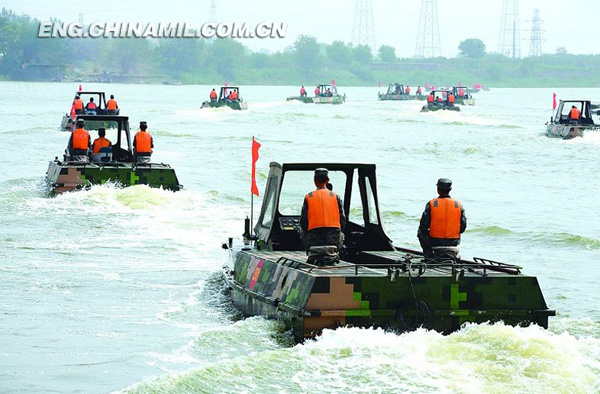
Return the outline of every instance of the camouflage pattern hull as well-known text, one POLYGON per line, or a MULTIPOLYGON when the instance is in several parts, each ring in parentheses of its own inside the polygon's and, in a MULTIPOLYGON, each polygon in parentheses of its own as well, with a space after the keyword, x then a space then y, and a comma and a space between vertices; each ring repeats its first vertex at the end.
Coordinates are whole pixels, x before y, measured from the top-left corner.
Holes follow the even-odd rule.
POLYGON ((291 101, 295 100, 300 101, 306 104, 328 104, 337 105, 345 103, 345 95, 343 96, 337 95, 339 96, 325 97, 306 97, 296 96, 288 97, 285 101, 291 101))
POLYGON ((234 305, 246 315, 259 315, 282 320, 291 328, 297 341, 316 336, 324 329, 344 326, 379 327, 401 332, 423 327, 445 333, 457 330, 466 322, 479 323, 501 321, 513 325, 537 324, 546 328, 548 324, 548 317, 556 313, 548 309, 536 278, 521 274, 518 269, 494 270, 473 264, 472 268, 461 265, 434 267, 416 264, 402 267, 395 263, 409 258, 422 259, 417 252, 405 250, 369 252, 361 252, 356 257, 358 264, 344 262, 332 267, 317 267, 305 263, 306 255, 302 252, 283 252, 263 251, 247 248, 240 250, 230 249, 230 266, 226 267, 225 274, 234 305))
POLYGON ((403 94, 383 94, 379 93, 377 98, 381 101, 398 101, 415 100, 419 100, 418 96, 415 95, 415 96, 403 94))
POLYGON ((241 101, 206 101, 202 103, 201 108, 218 108, 226 106, 234 110, 247 110, 248 106, 247 102, 241 101))
POLYGON ((442 105, 444 106, 432 105, 424 105, 421 110, 420 112, 433 112, 441 110, 456 111, 460 111, 460 108, 457 106, 450 106, 442 105))
POLYGON ((594 125, 563 124, 556 123, 552 122, 552 123, 547 124, 546 135, 550 137, 566 139, 571 139, 577 137, 583 137, 584 132, 591 131, 600 131, 600 126, 594 125))
POLYGON ((56 160, 49 163, 46 179, 50 193, 54 194, 81 189, 94 185, 109 182, 117 183, 123 186, 144 185, 176 191, 182 188, 173 169, 167 164, 161 164, 137 165, 133 163, 85 163, 61 162, 56 160))

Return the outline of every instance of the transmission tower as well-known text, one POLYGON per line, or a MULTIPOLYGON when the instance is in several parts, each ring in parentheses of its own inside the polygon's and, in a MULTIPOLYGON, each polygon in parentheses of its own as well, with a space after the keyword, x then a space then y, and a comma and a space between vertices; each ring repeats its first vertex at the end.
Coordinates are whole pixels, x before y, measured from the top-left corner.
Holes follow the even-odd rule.
POLYGON ((357 46, 360 45, 365 45, 370 47, 374 51, 376 50, 372 8, 372 0, 356 0, 355 7, 355 11, 352 35, 352 44, 357 46))
POLYGON ((217 23, 216 10, 216 0, 211 0, 210 3, 209 14, 210 20, 209 22, 217 23))
POLYGON ((543 42, 542 33, 543 33, 542 24, 543 22, 540 17, 540 13, 539 9, 535 9, 533 17, 532 24, 530 43, 529 56, 531 57, 542 56, 542 40, 543 42))
POLYGON ((416 47, 415 53, 415 57, 420 58, 429 58, 441 56, 441 51, 439 27, 437 7, 437 0, 422 0, 416 47))
POLYGON ((514 58, 519 58, 521 54, 520 51, 520 36, 519 19, 518 0, 503 0, 503 7, 501 21, 501 25, 499 41, 498 52, 506 56, 514 58))

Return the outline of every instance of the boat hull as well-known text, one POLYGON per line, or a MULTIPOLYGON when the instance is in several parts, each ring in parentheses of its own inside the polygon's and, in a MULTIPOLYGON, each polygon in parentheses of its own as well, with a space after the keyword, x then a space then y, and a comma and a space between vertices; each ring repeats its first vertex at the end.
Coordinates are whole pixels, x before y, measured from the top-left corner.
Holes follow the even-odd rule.
POLYGON ((306 104, 328 104, 337 105, 345 103, 345 95, 343 96, 337 95, 339 96, 325 97, 308 97, 296 96, 288 97, 285 101, 300 101, 306 104))
POLYGON ((420 112, 433 112, 441 110, 456 111, 460 111, 459 107, 455 105, 453 106, 441 105, 424 105, 421 110, 420 112))
POLYGON ((546 131, 546 135, 549 137, 567 139, 571 139, 577 137, 583 137, 584 133, 588 131, 596 131, 600 130, 600 127, 596 125, 567 124, 564 124, 552 122, 552 123, 547 124, 546 131))
MULTIPOLYGON (((420 100, 419 96, 414 95, 402 94, 380 94, 382 93, 378 94, 378 99, 381 101, 399 101, 416 100, 420 100)), ((424 97, 421 99, 425 99, 425 96, 421 96, 424 97)))
POLYGON ((247 110, 248 106, 247 102, 243 101, 206 101, 202 103, 201 108, 218 108, 226 106, 234 110, 247 110))
POLYGON ((49 192, 53 194, 82 189, 94 185, 112 182, 123 186, 144 185, 176 191, 182 189, 174 170, 168 164, 156 163, 140 165, 133 163, 84 163, 62 162, 55 160, 50 162, 46 175, 49 192))
MULTIPOLYGON (((515 272, 497 272, 449 268, 417 272, 395 268, 394 262, 407 258, 407 250, 371 252, 361 252, 358 257, 362 264, 342 263, 333 267, 317 267, 306 264, 304 252, 278 252, 247 250, 230 250, 230 264, 224 271, 234 305, 247 316, 259 315, 282 320, 292 330, 297 341, 316 336, 324 329, 344 326, 379 327, 401 332, 423 327, 445 333, 457 330, 466 322, 478 323, 502 321, 511 325, 524 325, 535 324, 547 328, 548 316, 554 316, 554 311, 548 309, 536 278, 515 272)), ((413 253, 415 259, 423 258, 413 253)))

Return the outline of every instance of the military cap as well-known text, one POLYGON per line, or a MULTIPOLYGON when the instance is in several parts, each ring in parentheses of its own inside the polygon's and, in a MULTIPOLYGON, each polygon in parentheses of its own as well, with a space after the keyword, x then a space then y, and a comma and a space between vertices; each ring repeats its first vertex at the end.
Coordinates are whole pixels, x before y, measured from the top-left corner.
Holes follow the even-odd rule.
POLYGON ((325 168, 317 168, 314 173, 314 177, 317 181, 324 182, 329 180, 328 174, 328 170, 325 168))
POLYGON ((439 178, 437 182, 437 187, 441 190, 447 191, 451 190, 452 186, 452 182, 450 179, 444 178, 439 178))

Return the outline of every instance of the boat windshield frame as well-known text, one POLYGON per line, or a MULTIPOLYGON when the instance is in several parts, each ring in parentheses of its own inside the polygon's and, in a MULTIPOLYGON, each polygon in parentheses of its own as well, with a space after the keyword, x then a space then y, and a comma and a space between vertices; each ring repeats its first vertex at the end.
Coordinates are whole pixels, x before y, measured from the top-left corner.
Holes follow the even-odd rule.
POLYGON ((106 99, 105 92, 99 91, 77 91, 74 97, 73 101, 79 96, 84 103, 84 109, 89 101, 89 97, 94 97, 97 107, 102 110, 106 110, 106 99), (82 98, 86 97, 87 101, 82 98))

